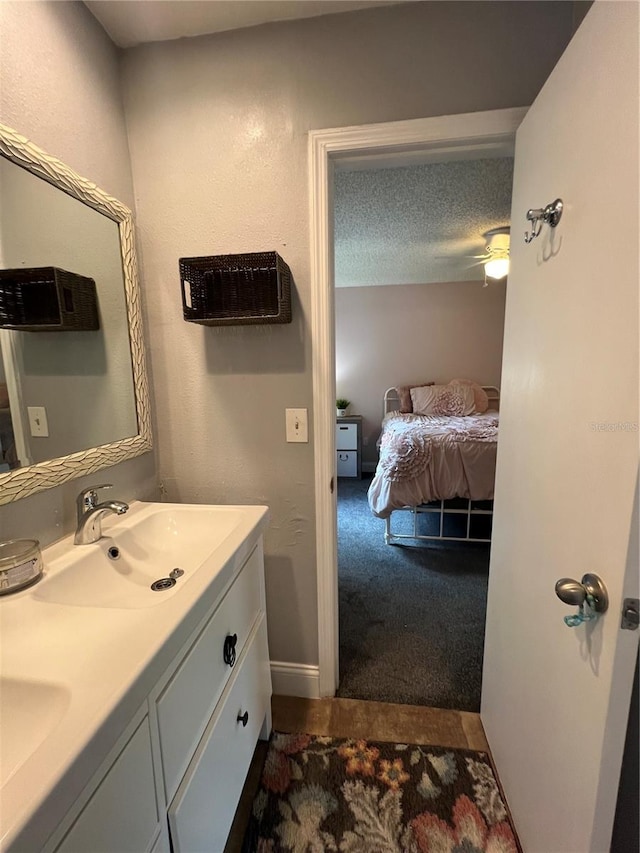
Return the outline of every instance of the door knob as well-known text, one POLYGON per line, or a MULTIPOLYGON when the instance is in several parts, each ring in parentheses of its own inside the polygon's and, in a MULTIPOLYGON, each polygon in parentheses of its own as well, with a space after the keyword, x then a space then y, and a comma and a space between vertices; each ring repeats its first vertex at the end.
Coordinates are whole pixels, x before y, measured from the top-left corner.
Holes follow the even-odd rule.
POLYGON ((568 578, 562 578, 555 584, 555 591, 560 600, 569 605, 581 606, 586 601, 586 590, 581 582, 568 578))
POLYGON ((581 607, 587 603, 591 609, 597 613, 603 613, 607 610, 609 601, 606 586, 599 576, 588 572, 582 578, 581 582, 568 578, 561 578, 555 585, 556 594, 565 604, 581 607))
POLYGON ((604 613, 608 607, 608 593, 602 580, 595 574, 588 573, 582 576, 581 582, 568 578, 562 578, 555 584, 555 591, 560 600, 569 605, 578 605, 578 614, 563 617, 565 624, 569 627, 576 627, 586 621, 590 621, 596 618, 599 613, 604 613))

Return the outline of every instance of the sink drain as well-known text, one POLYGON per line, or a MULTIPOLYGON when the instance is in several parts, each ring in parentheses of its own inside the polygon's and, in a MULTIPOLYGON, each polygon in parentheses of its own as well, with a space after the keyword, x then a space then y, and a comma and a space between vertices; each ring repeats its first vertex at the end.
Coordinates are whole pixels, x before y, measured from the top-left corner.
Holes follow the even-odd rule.
POLYGON ((176 585, 176 580, 184 575, 184 570, 176 567, 170 572, 168 577, 157 580, 151 584, 151 589, 154 591, 161 591, 169 589, 176 585))
POLYGON ((151 584, 151 590, 156 591, 161 591, 166 590, 172 588, 176 584, 176 580, 170 577, 160 578, 162 579, 157 580, 151 584))

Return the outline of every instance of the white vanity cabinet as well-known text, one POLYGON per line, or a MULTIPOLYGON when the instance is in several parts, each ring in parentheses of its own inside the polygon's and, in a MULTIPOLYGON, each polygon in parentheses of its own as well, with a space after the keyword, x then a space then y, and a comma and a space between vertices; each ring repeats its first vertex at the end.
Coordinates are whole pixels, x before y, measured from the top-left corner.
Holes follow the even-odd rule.
POLYGON ((160 682, 161 688, 154 703, 157 716, 166 800, 171 802, 189 762, 231 675, 241 664, 242 653, 252 630, 258 623, 264 609, 262 586, 262 551, 256 548, 211 618, 170 677, 160 682), (227 646, 229 664, 225 660, 225 642, 227 646))
POLYGON ((267 737, 270 729, 270 706, 271 686, 264 605, 262 548, 257 547, 219 606, 155 701, 164 784, 174 853, 199 853, 203 851, 222 851, 231 825, 257 740, 262 730, 267 737), (227 643, 227 661, 223 653, 227 643))
POLYGON ((204 850, 222 853, 230 829, 254 750, 267 710, 265 706, 265 689, 269 680, 268 664, 263 652, 266 642, 266 625, 263 618, 252 637, 226 692, 209 724, 169 809, 169 824, 174 853, 199 853, 204 850))
POLYGON ((268 737, 271 727, 270 703, 271 685, 266 626, 262 539, 176 656, 168 669, 150 691, 146 703, 129 725, 84 795, 51 838, 45 853, 163 853, 219 853, 223 851, 258 737, 268 737))
POLYGON ((89 853, 136 853, 150 850, 160 829, 160 817, 155 790, 149 721, 146 714, 132 734, 127 732, 116 749, 122 748, 117 757, 102 779, 57 849, 57 853, 89 853))

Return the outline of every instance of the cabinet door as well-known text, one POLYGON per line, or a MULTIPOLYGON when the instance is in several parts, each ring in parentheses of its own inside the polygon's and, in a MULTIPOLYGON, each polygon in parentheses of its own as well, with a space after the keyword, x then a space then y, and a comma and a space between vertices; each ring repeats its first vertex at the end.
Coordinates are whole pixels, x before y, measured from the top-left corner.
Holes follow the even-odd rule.
POLYGON ((169 809, 169 821, 173 853, 219 853, 223 851, 270 699, 270 676, 265 622, 263 618, 221 700, 169 809), (241 718, 246 712, 247 716, 245 726, 241 718))
POLYGON ((148 850, 157 831, 159 817, 156 800, 148 717, 145 717, 57 849, 56 853, 139 853, 148 850))

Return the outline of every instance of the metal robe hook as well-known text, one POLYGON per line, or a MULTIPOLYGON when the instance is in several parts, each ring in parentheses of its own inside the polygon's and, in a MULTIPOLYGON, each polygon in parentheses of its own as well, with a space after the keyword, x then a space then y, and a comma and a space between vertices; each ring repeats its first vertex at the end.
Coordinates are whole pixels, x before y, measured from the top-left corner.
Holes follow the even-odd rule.
POLYGON ((540 234, 543 223, 543 209, 530 209, 526 215, 527 220, 532 221, 532 231, 530 235, 526 230, 524 237, 525 243, 529 243, 540 234))
POLYGON ((563 200, 559 198, 544 208, 533 209, 529 209, 526 215, 526 219, 532 223, 532 228, 531 233, 525 231, 524 238, 527 244, 537 237, 541 232, 543 224, 547 223, 550 227, 555 228, 559 222, 561 218, 563 210, 563 200))

